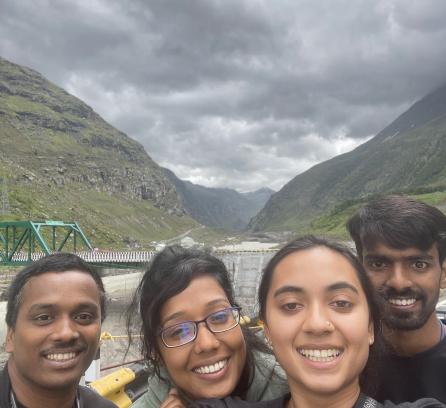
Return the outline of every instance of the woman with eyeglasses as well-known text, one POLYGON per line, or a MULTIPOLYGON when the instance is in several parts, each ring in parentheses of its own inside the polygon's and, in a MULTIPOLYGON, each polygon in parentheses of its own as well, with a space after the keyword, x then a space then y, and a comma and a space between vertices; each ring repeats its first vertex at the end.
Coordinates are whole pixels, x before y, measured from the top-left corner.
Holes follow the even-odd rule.
POLYGON ((139 310, 142 351, 152 375, 149 379, 148 392, 132 405, 138 408, 146 407, 161 408, 185 407, 192 401, 204 398, 221 398, 233 396, 253 401, 269 399, 280 396, 287 388, 283 373, 263 341, 240 323, 241 311, 235 302, 229 275, 223 262, 203 251, 186 249, 179 246, 170 246, 157 254, 144 274, 135 294, 128 312, 128 328, 130 333, 134 327, 135 318, 139 310))
POLYGON ((265 268, 259 290, 260 315, 264 322, 265 335, 273 348, 277 359, 285 370, 288 380, 290 392, 273 401, 252 403, 231 398, 197 401, 190 406, 196 408, 341 408, 418 407, 433 408, 446 407, 432 398, 396 405, 388 401, 381 404, 366 395, 373 387, 373 374, 379 375, 379 368, 376 364, 376 347, 380 345, 379 314, 374 298, 372 287, 361 264, 349 249, 335 242, 309 236, 294 240, 277 252, 265 268))

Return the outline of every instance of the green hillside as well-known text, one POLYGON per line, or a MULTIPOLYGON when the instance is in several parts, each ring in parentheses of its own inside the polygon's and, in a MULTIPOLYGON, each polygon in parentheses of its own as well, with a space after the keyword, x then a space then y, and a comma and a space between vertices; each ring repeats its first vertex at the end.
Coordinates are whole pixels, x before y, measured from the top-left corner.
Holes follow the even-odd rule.
POLYGON ((360 200, 372 194, 396 192, 416 193, 422 191, 446 191, 446 86, 422 99, 371 140, 352 151, 317 165, 294 178, 269 200, 261 212, 251 220, 249 228, 254 231, 279 231, 283 230, 300 231, 306 230, 314 218, 330 212, 342 203, 351 200, 360 200))
MULTIPOLYGON (((0 178, 5 181, 0 184, 0 188, 7 189, 8 212, 0 215, 0 219, 52 219, 79 222, 96 247, 126 247, 128 243, 137 241, 142 245, 147 245, 154 240, 170 238, 197 226, 196 222, 186 215, 174 186, 165 176, 162 170, 147 154, 141 145, 107 123, 88 106, 30 69, 13 64, 0 58, 0 178)), ((0 210, 4 210, 0 200, 0 210)))
MULTIPOLYGON (((345 226, 347 221, 359 208, 365 204, 367 200, 377 196, 370 196, 360 200, 353 200, 342 203, 329 212, 314 218, 308 226, 302 229, 302 232, 328 236, 344 240, 348 240, 349 236, 345 226)), ((410 196, 418 200, 425 202, 438 208, 446 214, 446 191, 441 192, 437 192, 420 194, 410 194, 410 196)))

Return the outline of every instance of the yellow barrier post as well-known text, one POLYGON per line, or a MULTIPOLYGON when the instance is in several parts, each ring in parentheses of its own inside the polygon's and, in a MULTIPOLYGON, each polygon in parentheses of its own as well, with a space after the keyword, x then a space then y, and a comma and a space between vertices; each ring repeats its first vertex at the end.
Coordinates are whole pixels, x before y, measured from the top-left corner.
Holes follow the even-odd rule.
POLYGON ((108 399, 114 403, 120 408, 128 408, 132 403, 132 401, 125 391, 125 386, 133 381, 136 377, 135 372, 129 368, 122 368, 98 380, 92 382, 88 385, 95 390, 103 397, 108 399))

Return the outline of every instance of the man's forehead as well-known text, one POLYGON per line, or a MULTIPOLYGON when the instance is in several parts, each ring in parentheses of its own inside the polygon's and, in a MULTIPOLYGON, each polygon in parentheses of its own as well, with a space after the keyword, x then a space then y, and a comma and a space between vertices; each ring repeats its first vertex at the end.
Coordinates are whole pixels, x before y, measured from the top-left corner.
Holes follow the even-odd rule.
POLYGON ((64 299, 61 295, 62 292, 75 293, 82 299, 91 298, 95 301, 99 301, 100 295, 96 282, 91 275, 82 271, 72 270, 61 272, 46 272, 32 277, 26 282, 21 291, 21 303, 30 303, 39 302, 39 299, 47 297, 57 299, 62 302, 64 299))
POLYGON ((401 257, 401 258, 408 257, 415 257, 419 256, 424 257, 430 257, 437 258, 439 255, 436 243, 433 243, 432 246, 426 249, 425 248, 421 249, 417 247, 396 248, 382 242, 378 242, 373 245, 363 247, 363 257, 376 256, 401 257))

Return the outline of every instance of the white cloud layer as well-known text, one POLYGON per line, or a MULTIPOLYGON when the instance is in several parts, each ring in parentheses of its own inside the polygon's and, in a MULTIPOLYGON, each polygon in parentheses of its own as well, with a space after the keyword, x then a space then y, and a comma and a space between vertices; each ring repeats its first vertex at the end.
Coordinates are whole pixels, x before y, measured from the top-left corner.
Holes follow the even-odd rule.
POLYGON ((0 15, 0 55, 14 62, 31 67, 89 104, 109 122, 143 144, 151 157, 161 165, 170 168, 181 178, 207 186, 231 187, 244 192, 266 186, 277 189, 296 175, 321 161, 352 149, 378 132, 415 101, 446 82, 446 2, 442 0, 237 0, 136 0, 125 2, 117 0, 3 0, 0 15))

